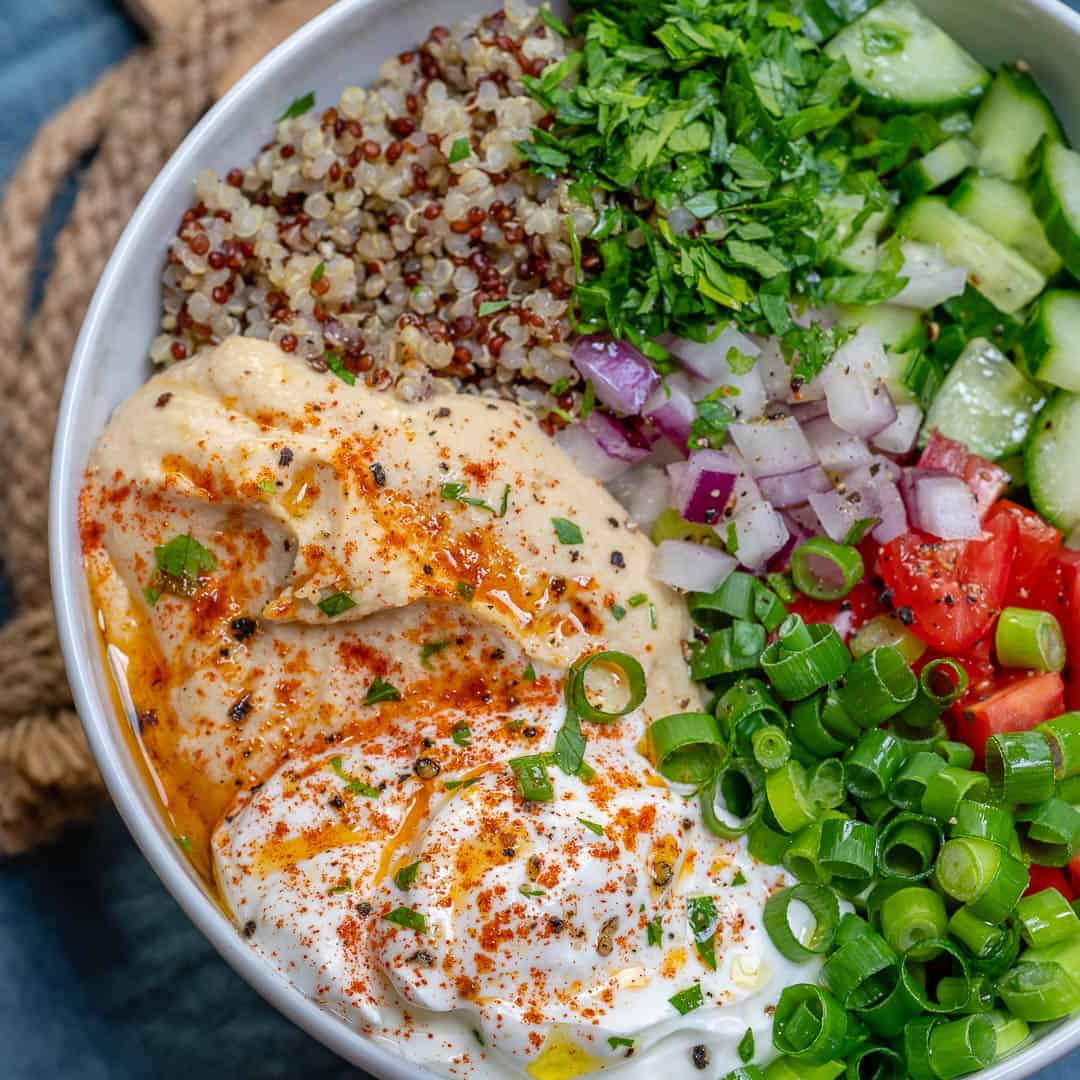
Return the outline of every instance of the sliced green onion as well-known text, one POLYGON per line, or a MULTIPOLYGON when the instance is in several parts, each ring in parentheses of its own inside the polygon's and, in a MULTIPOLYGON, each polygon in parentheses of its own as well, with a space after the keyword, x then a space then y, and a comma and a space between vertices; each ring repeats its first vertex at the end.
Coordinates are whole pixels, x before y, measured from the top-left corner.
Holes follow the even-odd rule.
POLYGON ((779 598, 769 587, 752 575, 741 571, 735 571, 712 593, 692 593, 688 598, 688 606, 692 619, 707 630, 718 629, 724 616, 747 622, 760 622, 769 633, 776 629, 786 615, 786 610, 779 598))
POLYGON ((644 702, 646 695, 646 678, 641 664, 633 657, 625 653, 613 651, 601 651, 578 661, 571 667, 568 679, 568 699, 581 718, 598 723, 610 723, 636 710, 644 702), (617 711, 605 711, 598 708, 589 700, 586 685, 587 672, 596 664, 618 669, 626 688, 627 700, 623 707, 617 711))
POLYGON ((883 878, 895 877, 912 882, 922 880, 931 874, 942 843, 942 834, 940 826, 936 820, 927 816, 904 811, 891 818, 878 835, 876 855, 878 870, 883 878))
POLYGON ((993 734, 985 743, 985 772, 990 782, 992 796, 999 801, 1024 804, 1042 802, 1053 795, 1055 784, 1054 765, 1049 741, 1043 733, 1033 730, 993 734))
POLYGON ((923 795, 929 780, 945 767, 945 761, 936 753, 921 751, 907 758, 902 768, 889 786, 888 795, 892 802, 903 809, 916 810, 921 808, 923 795))
POLYGON ((1080 803, 1080 775, 1075 775, 1060 780, 1056 786, 1055 793, 1056 797, 1075 806, 1080 803))
POLYGON ((773 1024, 773 1045, 777 1050, 794 1058, 816 1064, 823 1064, 841 1056, 846 1044, 848 1032, 848 1016, 842 1004, 826 990, 813 984, 796 984, 783 989, 775 1009, 773 1024))
POLYGON ((766 865, 776 866, 781 864, 785 853, 791 842, 791 837, 773 828, 760 817, 749 829, 747 835, 747 850, 754 859, 766 865))
POLYGON ((1034 806, 1024 807, 1017 811, 1016 817, 1022 850, 1031 861, 1044 866, 1065 866, 1080 852, 1080 812, 1071 805, 1058 798, 1051 798, 1034 806))
POLYGON ((1015 835, 1012 816, 1001 807, 964 798, 958 804, 954 814, 954 819, 949 827, 949 838, 972 837, 988 840, 1007 849, 1015 835))
POLYGON ((826 727, 822 715, 826 700, 826 693, 821 692, 796 703, 792 706, 790 717, 792 734, 806 747, 812 752, 822 757, 827 757, 841 753, 847 747, 847 740, 837 737, 826 727))
POLYGON ((834 809, 843 803, 845 796, 845 768, 843 762, 834 757, 815 764, 810 774, 809 785, 809 796, 816 806, 825 809, 834 809))
POLYGON ((778 726, 769 724, 756 731, 751 740, 754 758, 763 769, 770 771, 780 767, 791 757, 791 745, 784 731, 778 726))
POLYGON ((769 1063, 763 1071, 766 1080, 835 1080, 844 1072, 845 1068, 843 1061, 833 1061, 820 1065, 814 1065, 782 1055, 769 1063))
POLYGON ((968 1013, 987 1013, 992 1009, 995 998, 994 987, 988 975, 978 974, 970 977, 956 976, 947 976, 940 979, 937 986, 937 997, 939 1002, 951 1012, 968 1013))
POLYGON ((958 768, 971 769, 974 763, 974 749, 966 743, 952 740, 943 740, 935 746, 935 753, 939 756, 948 764, 958 768))
POLYGON ((1005 667, 1052 672, 1062 671, 1066 659, 1065 643, 1060 624, 1054 615, 1046 611, 1012 607, 1008 607, 1001 611, 995 631, 995 652, 998 662, 1005 667))
POLYGON ((838 600, 847 595, 863 577, 864 569, 862 557, 856 548, 838 543, 824 536, 813 536, 791 552, 791 572, 794 585, 804 594, 814 599, 829 601, 838 600))
POLYGON ((857 798, 864 799, 881 797, 903 767, 906 755, 900 741, 886 731, 876 727, 867 731, 844 757, 845 775, 848 789, 857 798))
POLYGON ((893 614, 881 614, 867 621, 849 638, 849 646, 854 656, 858 657, 880 646, 891 646, 897 649, 909 664, 918 660, 926 650, 927 645, 893 614))
POLYGON ((806 962, 826 952, 832 946, 840 917, 839 904, 833 891, 825 886, 802 883, 779 891, 770 896, 765 904, 763 918, 765 928, 773 944, 786 959, 798 963, 806 962), (804 904, 814 919, 814 929, 807 935, 798 938, 790 926, 789 907, 794 900, 804 904))
POLYGON ((917 948, 919 944, 928 940, 945 938, 947 931, 947 916, 943 898, 934 890, 921 886, 911 886, 892 893, 882 902, 880 910, 882 935, 893 950, 899 954, 908 953, 918 960, 921 955, 917 948))
POLYGON ((996 1049, 996 1039, 994 1026, 985 1015, 975 1014, 956 1020, 938 1023, 931 1028, 929 1036, 929 1059, 931 1068, 938 1080, 952 1080, 985 1067, 994 1060, 996 1049))
MULTIPOLYGON (((952 1011, 951 1003, 942 1000, 937 985, 930 981, 930 973, 923 963, 930 958, 937 961, 944 955, 952 959, 953 970, 958 970, 966 982, 969 978, 967 962, 962 949, 945 938, 925 940, 917 944, 900 958, 900 978, 914 997, 919 1001, 922 1011, 933 1013, 946 1013, 952 1011)), ((940 969, 940 964, 935 962, 934 970, 940 969)))
POLYGON ((841 878, 852 885, 860 887, 869 882, 873 875, 875 860, 875 829, 867 823, 845 818, 831 818, 822 822, 819 861, 820 866, 834 878, 841 878))
POLYGON ((935 728, 940 721, 942 709, 938 704, 926 696, 920 689, 913 702, 897 715, 893 722, 902 724, 907 728, 922 732, 929 728, 935 728))
POLYGON ((1058 717, 1040 724, 1034 729, 1045 734, 1050 743, 1055 763, 1056 778, 1060 780, 1080 775, 1080 712, 1066 712, 1058 717))
POLYGON ((751 738, 754 732, 767 724, 773 724, 783 728, 786 722, 785 716, 765 682, 757 678, 745 677, 738 680, 724 692, 717 702, 715 712, 723 733, 729 742, 734 741, 737 753, 743 756, 752 756, 751 738))
POLYGON ((930 1037, 933 1030, 941 1022, 939 1017, 932 1016, 918 1016, 904 1027, 902 1041, 904 1058, 910 1080, 938 1080, 936 1075, 930 1064, 930 1037))
MULTIPOLYGON (((765 1080, 765 1073, 757 1066, 753 1064, 746 1064, 738 1067, 723 1076, 720 1080, 765 1080)), ((541 9, 542 13, 548 9, 541 9)))
POLYGON ((878 936, 869 921, 853 913, 848 912, 843 915, 837 929, 837 935, 835 943, 837 948, 844 945, 866 939, 874 936, 878 936))
POLYGON ((921 1005, 899 978, 898 968, 891 968, 884 977, 891 982, 891 988, 884 992, 882 996, 867 1007, 859 1009, 858 1014, 861 1020, 877 1035, 891 1038, 900 1034, 911 1020, 922 1012, 921 1005))
POLYGON ((987 1018, 993 1023, 995 1029, 997 1054, 994 1061, 999 1061, 1010 1055, 1027 1040, 1030 1033, 1030 1029, 1028 1023, 1001 1010, 996 1010, 987 1014, 987 1018))
POLYGON ((1080 933, 1080 917, 1057 888, 1047 888, 1038 892, 1022 897, 1016 907, 1016 915, 1024 941, 1030 946, 1039 948, 1056 944, 1080 933))
MULTIPOLYGON (((816 884, 828 884, 832 876, 820 866, 820 849, 823 818, 809 823, 791 838, 781 859, 783 867, 801 882, 816 884)), ((837 813, 829 811, 829 817, 837 813)))
POLYGON ((971 967, 977 971, 996 977, 1014 963, 1020 947, 1020 934, 1014 927, 993 925, 978 917, 965 905, 955 911, 949 921, 949 933, 964 945, 971 955, 971 967))
POLYGON ((888 721, 887 730, 900 740, 909 755, 924 751, 933 752, 937 744, 949 736, 943 720, 939 715, 930 718, 928 722, 922 726, 913 726, 906 721, 909 710, 888 721))
POLYGON ((723 746, 723 741, 717 719, 710 713, 678 713, 659 718, 649 726, 648 735, 653 761, 660 773, 668 779, 676 782, 702 784, 714 774, 723 746))
POLYGON ((705 643, 696 645, 692 648, 690 661, 691 677, 699 682, 715 677, 757 668, 767 641, 767 633, 764 627, 758 623, 736 620, 732 625, 711 633, 705 643))
POLYGON ((955 814, 960 801, 965 798, 979 801, 989 797, 990 791, 989 782, 984 774, 947 765, 929 780, 923 796, 922 807, 923 812, 942 821, 949 821, 955 814))
POLYGON ((789 834, 796 833, 816 818, 816 809, 809 793, 805 768, 797 762, 788 760, 782 767, 767 774, 765 784, 769 807, 779 827, 789 834))
POLYGON ((1023 960, 1004 974, 997 982, 997 992, 1011 1014, 1027 1022, 1043 1022, 1063 1018, 1080 1007, 1080 985, 1064 966, 1051 960, 1030 960, 1027 953, 1023 960))
POLYGON ((866 930, 858 938, 839 945, 828 958, 822 968, 822 976, 832 991, 846 1007, 854 1009, 867 1008, 879 1001, 891 989, 898 957, 880 935, 867 925, 866 930))
POLYGON ((894 878, 886 878, 878 881, 868 894, 865 900, 865 907, 866 919, 871 926, 880 930, 880 911, 885 901, 890 896, 897 892, 912 886, 905 880, 894 878))
POLYGON ((547 771, 550 762, 547 754, 536 754, 510 759, 508 763, 519 785, 522 796, 526 801, 541 802, 552 802, 555 797, 554 788, 547 771))
POLYGON ((1024 865, 998 845, 988 840, 971 837, 949 839, 942 847, 936 866, 936 880, 948 895, 969 906, 971 914, 992 923, 1002 922, 1012 911, 1028 883, 1028 872, 1024 865))
POLYGON ((897 1052, 887 1047, 878 1045, 867 1045, 861 1047, 848 1057, 846 1072, 847 1080, 905 1080, 906 1073, 903 1061, 897 1052))
POLYGON ((918 688, 918 680, 902 654, 893 646, 881 646, 859 657, 851 666, 839 695, 848 713, 864 728, 873 728, 897 714, 914 701, 918 688))
POLYGON ((745 834, 759 818, 765 801, 765 779, 759 766, 753 761, 742 758, 733 758, 726 761, 702 790, 700 799, 704 824, 713 834, 726 839, 733 839, 745 834))
POLYGON ((968 686, 969 678, 965 669, 955 660, 947 658, 940 658, 931 661, 924 666, 919 677, 920 690, 925 697, 941 709, 950 705, 962 697, 968 686))
POLYGON ((878 825, 894 812, 895 808, 890 799, 885 795, 877 797, 858 800, 858 807, 865 818, 872 824, 878 825))
POLYGON ((808 628, 799 615, 789 615, 781 625, 777 639, 765 649, 760 658, 760 666, 776 691, 786 701, 800 700, 844 676, 851 664, 851 655, 833 627, 827 624, 814 624, 808 628))

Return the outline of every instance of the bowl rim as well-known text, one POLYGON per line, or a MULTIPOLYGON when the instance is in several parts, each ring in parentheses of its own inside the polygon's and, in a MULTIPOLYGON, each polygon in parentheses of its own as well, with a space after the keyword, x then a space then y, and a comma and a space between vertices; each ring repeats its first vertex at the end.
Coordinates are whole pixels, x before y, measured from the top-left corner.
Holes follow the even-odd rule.
MULTIPOLYGON (((202 151, 214 142, 217 123, 296 54, 368 12, 391 5, 395 0, 340 0, 294 33, 246 72, 194 126, 150 185, 123 231, 96 286, 73 351, 61 399, 54 442, 48 506, 50 579, 61 649, 77 712, 107 789, 133 839, 171 896, 227 964, 277 1011, 336 1054, 384 1080, 439 1080, 436 1074, 387 1048, 303 994, 277 969, 242 939, 232 922, 186 869, 181 856, 163 841, 127 773, 120 752, 108 736, 109 727, 117 723, 113 702, 102 700, 93 688, 102 657, 85 648, 78 628, 84 585, 78 524, 78 495, 85 461, 76 461, 72 435, 79 423, 78 409, 95 362, 94 348, 116 288, 121 269, 157 202, 166 194, 178 171, 194 177, 202 151)), ((1050 1065, 1080 1045, 1079 1014, 1058 1024, 1021 1052, 972 1076, 974 1080, 1018 1080, 1050 1065)), ((1036 13, 1067 30, 1080 42, 1080 14, 1060 0, 1011 0, 1019 17, 1036 13)))

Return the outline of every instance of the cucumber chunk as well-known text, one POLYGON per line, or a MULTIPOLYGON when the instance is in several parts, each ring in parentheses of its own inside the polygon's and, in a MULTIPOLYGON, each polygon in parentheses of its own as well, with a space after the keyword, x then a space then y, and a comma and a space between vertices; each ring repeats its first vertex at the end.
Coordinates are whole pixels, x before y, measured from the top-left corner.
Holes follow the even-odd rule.
POLYGON ((1068 535, 1080 524, 1080 486, 1076 481, 1077 464, 1080 460, 1080 395, 1061 390, 1057 392, 1033 425, 1033 431, 1025 452, 1025 473, 1033 505, 1042 515, 1068 535))
POLYGON ((856 219, 864 208, 865 198, 861 195, 837 193, 820 200, 826 219, 827 227, 833 230, 831 240, 835 253, 830 259, 830 264, 842 271, 859 272, 871 272, 876 269, 879 261, 878 237, 891 216, 891 208, 875 211, 869 215, 858 231, 853 233, 852 229, 856 219))
POLYGON ((988 72, 966 51, 908 0, 886 0, 839 32, 825 48, 832 58, 845 57, 850 64, 853 79, 862 93, 865 104, 883 111, 923 111, 948 112, 972 103, 982 95, 990 80, 988 72))
POLYGON ((1024 307, 1043 291, 1047 279, 1033 266, 986 231, 951 209, 941 197, 925 195, 913 204, 898 223, 898 231, 910 239, 939 246, 950 263, 967 268, 970 283, 1000 310, 1010 314, 1024 307))
POLYGON ((974 143, 961 136, 955 136, 940 144, 924 156, 903 168, 897 176, 900 186, 907 197, 913 199, 953 180, 974 163, 977 153, 974 143))
POLYGON ((977 110, 971 137, 979 148, 978 167, 1013 182, 1023 177, 1030 171, 1029 157, 1041 139, 1056 143, 1064 142, 1063 131, 1051 105, 1030 75, 1004 66, 998 71, 990 88, 977 110))
POLYGON ((1061 270, 1062 260, 1049 241, 1037 215, 1030 195, 1024 188, 998 177, 969 172, 961 181, 949 199, 950 207, 1013 249, 1044 275, 1051 278, 1061 270))
POLYGON ((1061 290, 1048 290, 1041 298, 1024 329, 1019 348, 1027 373, 1034 379, 1071 391, 1080 392, 1080 292, 1061 290))
POLYGON ((924 431, 936 429, 942 434, 965 443, 974 452, 993 461, 1019 451, 1039 411, 1045 403, 1045 396, 994 345, 984 338, 975 338, 964 350, 946 376, 928 410, 924 431))
POLYGON ((1035 205, 1050 241, 1073 276, 1080 277, 1080 154, 1056 143, 1045 143, 1042 148, 1040 166, 1033 190, 1035 205))
POLYGON ((802 19, 804 33, 813 40, 819 43, 831 37, 841 29, 876 5, 880 0, 798 0, 793 6, 793 12, 802 19))

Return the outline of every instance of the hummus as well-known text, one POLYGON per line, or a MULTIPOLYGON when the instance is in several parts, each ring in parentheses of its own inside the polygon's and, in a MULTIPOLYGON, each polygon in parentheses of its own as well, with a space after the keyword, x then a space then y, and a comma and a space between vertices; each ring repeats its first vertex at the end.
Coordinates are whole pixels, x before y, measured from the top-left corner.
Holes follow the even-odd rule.
MULTIPOLYGON (((248 939, 296 985, 355 1025, 447 1075, 528 1075, 557 1080, 615 1064, 644 1077, 662 1060, 672 1075, 695 1075, 690 1046, 711 1047, 713 1072, 737 1064, 733 1046, 749 1025, 767 1046, 770 1004, 793 975, 760 926, 761 905, 785 877, 704 831, 696 806, 668 786, 638 749, 652 719, 703 705, 682 656, 691 628, 682 599, 647 576, 652 547, 598 482, 585 478, 521 408, 479 396, 449 395, 409 405, 311 369, 267 343, 237 337, 157 375, 118 410, 91 459, 81 504, 82 543, 107 646, 137 740, 178 834, 248 939), (642 706, 613 724, 583 723, 590 778, 565 775, 547 758, 554 800, 526 802, 509 761, 551 751, 564 718, 564 675, 574 660, 601 649, 627 653, 642 663, 648 690, 642 706), (694 899, 711 900, 707 948, 689 922, 694 899)), ((627 691, 616 668, 589 689, 592 700, 615 709, 627 691)))

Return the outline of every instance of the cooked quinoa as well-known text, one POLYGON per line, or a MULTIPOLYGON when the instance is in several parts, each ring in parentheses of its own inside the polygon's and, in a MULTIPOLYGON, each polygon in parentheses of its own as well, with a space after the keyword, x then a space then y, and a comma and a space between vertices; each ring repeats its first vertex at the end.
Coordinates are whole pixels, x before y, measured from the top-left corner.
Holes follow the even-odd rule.
POLYGON ((515 145, 549 122, 540 106, 526 95, 521 80, 565 56, 566 42, 524 0, 507 0, 502 12, 467 19, 452 29, 436 26, 421 46, 385 61, 372 88, 347 87, 332 108, 313 107, 277 122, 275 134, 252 163, 219 176, 206 170, 195 179, 196 204, 188 210, 170 247, 164 278, 162 330, 150 349, 155 364, 170 364, 235 333, 271 340, 320 369, 341 367, 375 387, 393 387, 406 400, 429 395, 437 377, 539 404, 551 383, 576 376, 570 364, 568 301, 575 278, 568 223, 583 237, 594 227, 597 210, 570 197, 567 181, 552 182, 527 171, 515 145))

